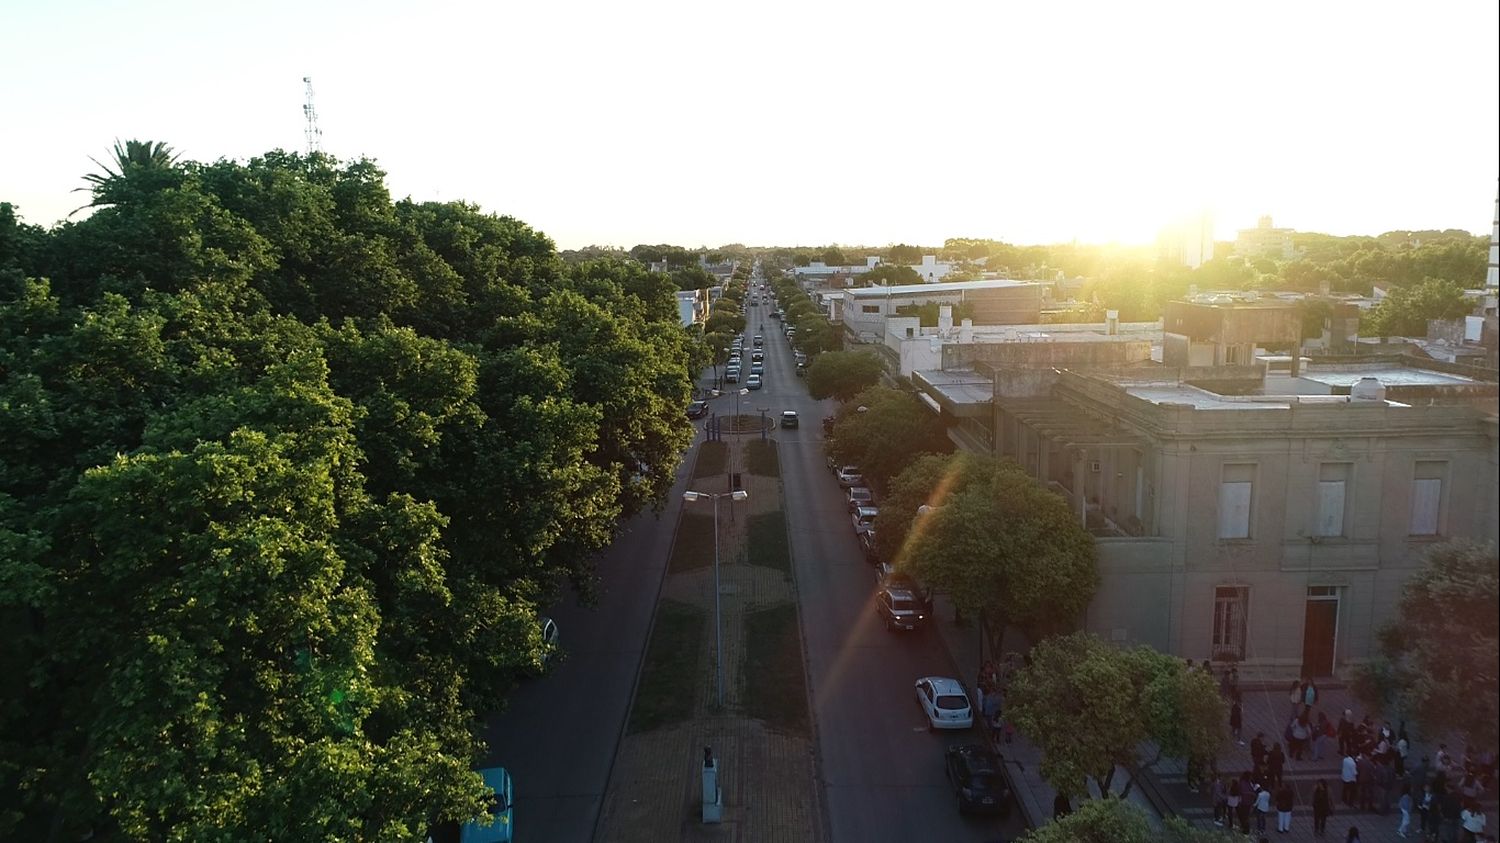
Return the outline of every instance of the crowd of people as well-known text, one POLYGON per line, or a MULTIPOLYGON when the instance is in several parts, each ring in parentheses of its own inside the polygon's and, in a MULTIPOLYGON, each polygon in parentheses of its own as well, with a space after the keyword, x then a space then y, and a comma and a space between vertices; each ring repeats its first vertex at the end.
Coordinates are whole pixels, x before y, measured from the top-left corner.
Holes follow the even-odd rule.
MULTIPOLYGON (((1405 725, 1375 724, 1369 716, 1358 719, 1346 708, 1335 725, 1318 706, 1320 692, 1313 680, 1306 678, 1288 685, 1286 722, 1278 740, 1258 731, 1248 744, 1252 766, 1238 776, 1220 776, 1213 758, 1208 764, 1215 825, 1251 834, 1252 819, 1257 834, 1264 834, 1273 811, 1277 833, 1289 833, 1299 796, 1284 776, 1288 760, 1320 761, 1336 750, 1340 759, 1339 800, 1343 811, 1390 815, 1393 807, 1400 815, 1397 835, 1456 843, 1482 843, 1496 840, 1487 830, 1487 818, 1479 800, 1495 784, 1496 758, 1492 751, 1455 758, 1443 744, 1432 759, 1424 755, 1415 761, 1405 725)), ((1220 690, 1230 702, 1229 725, 1232 738, 1243 748, 1245 720, 1237 670, 1231 668, 1220 678, 1220 690)), ((1334 797, 1326 780, 1318 779, 1310 798, 1314 834, 1325 837, 1329 818, 1335 812, 1334 797)), ((1201 785, 1202 765, 1189 761, 1189 787, 1196 792, 1201 785)), ((1350 826, 1347 840, 1358 840, 1357 827, 1350 826)), ((1212 668, 1206 660, 1201 667, 1212 674, 1212 668)))

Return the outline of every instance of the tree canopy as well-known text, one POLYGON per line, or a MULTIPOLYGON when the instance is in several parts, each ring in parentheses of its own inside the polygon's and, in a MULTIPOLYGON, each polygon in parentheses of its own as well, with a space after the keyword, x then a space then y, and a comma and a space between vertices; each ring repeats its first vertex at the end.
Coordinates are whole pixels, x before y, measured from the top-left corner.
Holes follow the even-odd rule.
POLYGON ((96 212, 45 232, 23 225, 0 203, 0 478, 0 616, 7 634, 2 665, 27 681, 0 684, 0 789, 15 796, 0 815, 0 838, 189 840, 263 836, 278 839, 419 839, 434 820, 465 820, 484 811, 484 787, 472 770, 480 722, 545 655, 536 612, 569 585, 590 596, 594 554, 610 542, 620 518, 661 503, 692 431, 683 416, 701 347, 678 323, 671 281, 617 257, 564 263, 544 234, 463 203, 392 202, 376 165, 275 151, 246 162, 180 162, 162 143, 118 147, 116 166, 89 180, 96 212))
POLYGON ((1063 499, 1041 486, 1014 464, 980 457, 954 455, 941 466, 926 462, 912 464, 913 475, 899 477, 894 485, 900 494, 889 524, 884 511, 877 537, 899 567, 909 568, 931 586, 948 591, 961 612, 984 613, 997 648, 1009 626, 1016 625, 1034 637, 1069 629, 1092 599, 1098 584, 1095 544, 1063 499), (917 515, 919 498, 932 510, 917 515))
POLYGON ((862 391, 849 400, 837 414, 829 450, 842 463, 859 465, 867 479, 881 490, 916 457, 924 453, 947 453, 953 450, 939 419, 910 394, 886 387, 875 386, 862 391))
POLYGON ((834 398, 846 402, 862 391, 879 383, 881 376, 884 372, 884 365, 878 356, 858 351, 820 353, 812 362, 805 374, 810 395, 815 399, 834 398))
POLYGON ((1083 795, 1091 778, 1102 795, 1112 794, 1116 769, 1125 770, 1127 777, 1119 796, 1127 795, 1143 762, 1139 754, 1144 743, 1155 742, 1159 755, 1205 758, 1218 751, 1226 707, 1211 677, 1149 647, 1118 648, 1086 632, 1045 639, 1030 651, 1030 662, 1013 676, 1009 694, 1010 713, 1019 727, 1043 752, 1040 773, 1059 791, 1083 795))
POLYGON ((1483 546, 1464 540, 1453 540, 1430 548, 1422 568, 1407 581, 1395 617, 1379 634, 1379 658, 1361 667, 1354 688, 1371 708, 1412 721, 1421 732, 1437 740, 1454 733, 1463 735, 1471 746, 1494 746, 1500 715, 1500 595, 1500 560, 1493 545, 1483 546))
POLYGON ((1445 320, 1459 318, 1471 312, 1474 306, 1464 295, 1463 287, 1452 281, 1434 278, 1427 278, 1415 285, 1392 287, 1385 296, 1361 321, 1360 334, 1366 336, 1405 336, 1426 337, 1428 320, 1445 320))
POLYGON ((1029 831, 1019 839, 1017 843, 1243 843, 1245 837, 1224 829, 1196 829, 1179 817, 1166 818, 1161 829, 1153 828, 1150 820, 1142 809, 1133 804, 1119 800, 1086 800, 1065 817, 1029 831))

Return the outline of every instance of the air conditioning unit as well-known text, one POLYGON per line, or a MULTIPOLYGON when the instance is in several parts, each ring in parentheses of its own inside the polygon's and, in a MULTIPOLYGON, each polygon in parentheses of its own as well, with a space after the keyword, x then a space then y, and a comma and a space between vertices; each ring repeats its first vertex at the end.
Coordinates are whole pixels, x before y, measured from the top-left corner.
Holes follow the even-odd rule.
POLYGON ((1094 460, 1089 462, 1089 469, 1091 473, 1101 473, 1101 462, 1097 460, 1094 460))

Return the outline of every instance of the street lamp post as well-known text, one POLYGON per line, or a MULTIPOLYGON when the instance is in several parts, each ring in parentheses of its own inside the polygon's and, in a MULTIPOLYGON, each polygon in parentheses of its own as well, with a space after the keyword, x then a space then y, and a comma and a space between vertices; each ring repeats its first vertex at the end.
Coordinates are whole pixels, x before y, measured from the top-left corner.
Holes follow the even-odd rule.
POLYGON ((724 497, 740 501, 747 499, 748 493, 742 489, 724 493, 707 493, 688 490, 683 493, 684 500, 692 503, 705 498, 712 499, 714 507, 714 550, 713 579, 715 595, 715 648, 716 696, 718 709, 723 709, 723 666, 721 608, 719 530, 718 514, 719 510, 719 500, 724 497))

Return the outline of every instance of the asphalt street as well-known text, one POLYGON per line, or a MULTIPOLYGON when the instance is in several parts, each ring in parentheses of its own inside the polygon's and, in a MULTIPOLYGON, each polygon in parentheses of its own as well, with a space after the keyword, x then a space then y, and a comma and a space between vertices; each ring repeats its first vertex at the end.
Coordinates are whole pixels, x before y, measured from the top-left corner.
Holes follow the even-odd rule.
POLYGON ((657 597, 691 459, 689 454, 661 516, 647 512, 632 519, 599 561, 600 593, 597 607, 585 608, 570 597, 549 611, 558 625, 563 657, 552 664, 547 674, 520 687, 512 696, 507 710, 489 717, 484 737, 489 749, 484 766, 507 766, 514 780, 514 820, 518 839, 570 843, 591 841, 627 711, 657 597))
POLYGON ((835 401, 814 401, 796 374, 793 353, 764 302, 750 309, 746 334, 764 333, 767 352, 765 387, 751 397, 754 405, 799 412, 800 428, 775 432, 778 443, 818 739, 819 767, 832 841, 989 840, 1012 837, 1020 826, 1017 820, 961 816, 944 772, 944 750, 948 745, 980 741, 978 730, 931 733, 913 692, 913 682, 924 675, 960 676, 933 631, 888 633, 875 612, 875 574, 857 544, 842 490, 827 467, 820 420, 835 410, 835 401))

